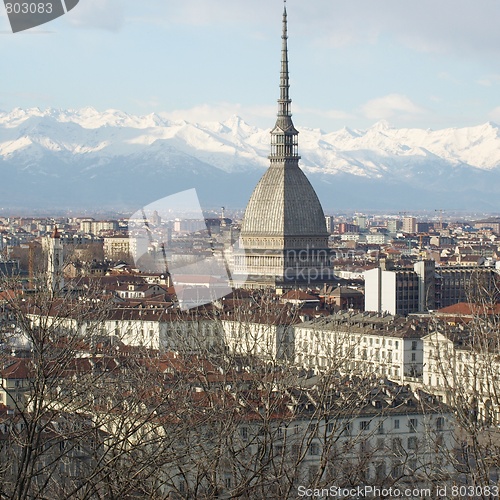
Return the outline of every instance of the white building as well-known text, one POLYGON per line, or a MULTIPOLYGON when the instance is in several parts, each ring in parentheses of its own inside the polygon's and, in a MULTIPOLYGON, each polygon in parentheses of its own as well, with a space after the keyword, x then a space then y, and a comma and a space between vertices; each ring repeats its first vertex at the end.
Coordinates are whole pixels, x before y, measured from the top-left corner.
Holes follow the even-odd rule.
POLYGON ((116 236, 112 237, 104 237, 104 257, 111 260, 125 258, 129 257, 131 255, 130 240, 128 237, 123 237, 116 236))
MULTIPOLYGON (((384 380, 380 381, 340 379, 334 381, 335 390, 294 387, 288 390, 260 394, 245 390, 244 395, 251 398, 246 402, 237 391, 222 389, 225 408, 237 407, 238 423, 228 428, 228 434, 220 445, 214 435, 213 425, 206 417, 195 426, 195 434, 188 439, 203 456, 221 455, 216 473, 221 479, 220 498, 230 498, 244 483, 246 493, 255 498, 280 498, 278 487, 307 498, 307 491, 318 491, 355 485, 390 485, 404 490, 416 485, 430 487, 428 497, 432 497, 436 478, 444 486, 453 474, 449 453, 453 443, 453 416, 448 408, 429 395, 420 391, 414 393, 407 388, 384 380), (269 400, 273 404, 271 417, 269 413, 269 400), (257 484, 262 477, 267 484, 257 484), (210 451, 216 444, 221 447, 210 451)), ((173 491, 180 491, 188 498, 203 494, 205 484, 200 484, 198 469, 200 460, 192 465, 176 471, 175 466, 168 471, 162 492, 166 496, 173 491)), ((204 391, 200 386, 199 398, 204 391)))
POLYGON ((224 344, 230 353, 257 356, 266 360, 286 360, 291 359, 293 346, 293 323, 300 322, 298 318, 293 319, 284 315, 262 314, 255 314, 242 317, 225 317, 221 319, 221 324, 224 344))
POLYGON ((344 241, 355 241, 357 242, 366 241, 366 236, 362 234, 358 233, 343 233, 341 236, 341 240, 344 241))
POLYGON ((361 375, 376 374, 401 383, 418 380, 423 374, 423 344, 421 338, 427 332, 418 321, 387 315, 364 313, 354 314, 347 312, 340 312, 334 315, 295 325, 293 342, 294 362, 296 366, 319 372, 330 370, 346 373, 356 373, 361 375))
POLYGON ((91 344, 108 338, 111 343, 116 342, 131 346, 142 347, 160 351, 203 352, 214 349, 223 350, 220 322, 198 315, 186 313, 174 309, 166 311, 162 309, 150 308, 118 308, 108 309, 97 304, 92 314, 87 308, 75 308, 71 310, 58 312, 59 316, 48 316, 36 314, 29 315, 33 325, 45 324, 47 328, 54 328, 54 333, 64 336, 68 333, 80 336, 83 340, 91 344))
POLYGON ((332 234, 334 230, 334 217, 329 215, 325 215, 325 220, 327 231, 330 234, 332 234))
POLYGON ((64 267, 63 256, 63 246, 56 226, 51 236, 45 238, 45 246, 47 253, 47 285, 49 290, 56 294, 62 291, 64 286, 64 278, 63 271, 64 267))
POLYGON ((205 219, 181 219, 177 218, 174 222, 174 226, 173 228, 174 232, 179 233, 188 233, 206 230, 207 229, 205 219))
POLYGON ((117 220, 107 220, 97 221, 93 219, 85 219, 80 221, 80 232, 88 234, 93 234, 98 235, 102 231, 114 231, 118 230, 119 226, 117 220))
POLYGON ((416 231, 416 218, 414 217, 409 216, 403 218, 402 229, 403 233, 415 233, 416 231))
POLYGON ((369 244, 374 244, 383 245, 388 243, 392 240, 391 239, 387 234, 381 233, 374 233, 370 234, 366 234, 366 242, 369 244))
POLYGON ((500 424, 500 396, 498 392, 498 380, 500 380, 500 362, 496 345, 488 345, 480 340, 481 331, 477 331, 474 336, 468 328, 445 326, 441 324, 439 328, 423 337, 424 368, 423 375, 423 387, 441 398, 445 403, 469 412, 471 417, 480 419, 488 423, 500 424))
POLYGON ((490 267, 436 266, 435 261, 427 259, 417 261, 412 268, 392 268, 389 261, 380 259, 380 267, 365 272, 365 311, 385 312, 404 315, 438 309, 467 300, 468 296, 485 292, 494 293, 498 286, 496 283, 498 279, 496 270, 490 267))

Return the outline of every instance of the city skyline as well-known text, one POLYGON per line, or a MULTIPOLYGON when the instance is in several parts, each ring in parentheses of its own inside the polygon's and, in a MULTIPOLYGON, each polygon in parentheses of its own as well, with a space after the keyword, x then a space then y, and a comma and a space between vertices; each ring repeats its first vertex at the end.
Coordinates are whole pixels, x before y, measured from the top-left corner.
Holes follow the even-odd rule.
MULTIPOLYGON (((279 34, 275 21, 282 8, 282 2, 265 3, 261 0, 252 3, 177 1, 165 5, 153 0, 139 10, 130 0, 86 0, 65 16, 39 28, 12 35, 5 11, 0 16, 0 30, 3 35, 1 53, 10 75, 0 88, 0 109, 8 110, 19 107, 120 109, 133 114, 161 113, 170 118, 197 122, 220 121, 236 113, 253 125, 268 127, 275 117, 277 53, 279 34)), ((303 5, 293 0, 287 3, 292 27, 290 45, 293 55, 290 66, 295 118, 303 126, 333 131, 343 126, 363 129, 382 119, 398 127, 444 128, 476 125, 489 121, 500 121, 500 68, 496 56, 500 46, 496 24, 500 6, 484 1, 476 3, 442 1, 438 6, 427 1, 410 6, 391 1, 376 5, 367 1, 343 5, 320 0, 303 5)))
MULTIPOLYGON (((494 88, 500 80, 493 66, 496 6, 481 12, 459 0, 456 16, 446 11, 448 0, 430 8, 427 0, 415 7, 394 0, 338 5, 322 0, 299 6, 297 0, 253 4, 195 0, 151 1, 134 9, 131 0, 83 0, 75 16, 50 2, 8 0, 5 6, 17 38, 5 36, 4 63, 15 68, 0 88, 0 397, 0 494, 1 498, 177 498, 289 499, 306 496, 445 498, 470 495, 490 498, 499 496, 500 354, 500 217, 485 216, 497 211, 500 180, 500 125, 491 124, 434 131, 416 123, 466 120, 500 115, 494 88), (42 29, 27 29, 48 14, 64 16, 42 29), (321 131, 342 120, 347 127, 333 134, 321 131), (31 5, 41 15, 25 19, 31 5), (360 127, 375 118, 378 122, 363 132, 360 127), (2 113, 6 102, 20 106, 2 113), (280 14, 281 31, 272 29, 280 14), (483 210, 468 217, 462 210, 483 210), (244 212, 240 209, 255 185, 244 212)), ((63 0, 67 9, 80 1, 63 0)))

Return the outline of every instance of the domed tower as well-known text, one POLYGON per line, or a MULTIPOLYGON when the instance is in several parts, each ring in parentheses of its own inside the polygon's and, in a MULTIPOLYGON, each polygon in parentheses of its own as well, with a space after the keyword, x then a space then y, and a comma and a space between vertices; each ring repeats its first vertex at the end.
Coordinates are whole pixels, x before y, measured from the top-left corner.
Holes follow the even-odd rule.
POLYGON ((283 23, 280 86, 280 96, 278 100, 278 112, 276 124, 271 133, 271 143, 270 166, 258 183, 246 208, 241 230, 240 242, 245 251, 235 257, 235 274, 248 274, 247 278, 242 286, 254 288, 267 287, 277 287, 290 288, 324 283, 333 280, 333 271, 330 265, 330 254, 324 213, 319 200, 312 186, 299 166, 298 133, 292 121, 288 63, 287 32, 287 14, 285 6, 283 14, 283 23))

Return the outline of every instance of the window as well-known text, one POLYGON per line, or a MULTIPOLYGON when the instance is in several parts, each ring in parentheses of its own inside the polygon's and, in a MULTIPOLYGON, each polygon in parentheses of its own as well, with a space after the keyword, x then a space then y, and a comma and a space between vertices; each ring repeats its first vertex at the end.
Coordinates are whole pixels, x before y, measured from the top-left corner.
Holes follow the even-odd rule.
POLYGON ((401 477, 403 474, 403 464, 400 462, 393 462, 392 467, 391 476, 396 479, 401 477))
POLYGON ((383 422, 379 422, 378 424, 377 431, 378 434, 384 434, 384 424, 383 422))
POLYGON ((392 441, 392 451, 397 455, 401 455, 403 450, 401 438, 393 438, 392 441))
POLYGON ((410 459, 408 462, 408 467, 410 471, 410 472, 414 472, 417 468, 417 460, 415 459, 410 459))
POLYGON ((395 419, 394 422, 394 429, 399 429, 400 427, 400 423, 399 419, 395 419))
POLYGON ((412 450, 416 450, 417 448, 417 438, 416 436, 412 436, 408 438, 408 443, 407 441, 408 447, 408 449, 412 450))
POLYGON ((369 430, 370 424, 370 422, 368 421, 361 421, 359 424, 359 429, 362 430, 369 430))
POLYGON ((438 417, 436 420, 436 428, 439 432, 440 431, 444 429, 444 418, 442 417, 438 417))
POLYGON ((351 434, 351 423, 349 422, 347 422, 344 426, 342 433, 343 436, 350 436, 351 434))
POLYGON ((443 436, 442 434, 438 434, 435 439, 435 443, 434 441, 435 447, 435 452, 438 453, 440 449, 441 448, 442 448, 444 443, 443 436))
POLYGON ((380 481, 381 480, 385 478, 386 474, 386 466, 384 461, 380 461, 375 463, 375 471, 376 479, 380 481))
POLYGON ((334 431, 335 427, 335 423, 333 422, 329 422, 327 425, 327 431, 328 433, 332 433, 334 431))
POLYGON ((399 345, 399 341, 395 341, 395 348, 398 349, 399 345))
POLYGON ((314 482, 319 471, 319 467, 317 466, 310 466, 308 470, 308 472, 309 482, 312 483, 314 482))
POLYGON ((413 350, 417 350, 417 341, 412 341, 411 349, 413 350))
POLYGON ((248 438, 248 428, 246 427, 241 427, 240 430, 240 436, 245 442, 248 438))
POLYGON ((361 454, 365 454, 370 452, 370 446, 369 441, 365 440, 359 443, 359 450, 361 454))
POLYGON ((409 432, 414 433, 417 431, 418 424, 418 420, 414 418, 410 418, 408 423, 409 431, 409 432))
POLYGON ((317 443, 311 443, 309 447, 309 455, 311 455, 315 456, 319 455, 319 444, 317 443))
POLYGON ((411 361, 414 361, 412 362, 416 361, 416 353, 412 353, 411 357, 411 361))

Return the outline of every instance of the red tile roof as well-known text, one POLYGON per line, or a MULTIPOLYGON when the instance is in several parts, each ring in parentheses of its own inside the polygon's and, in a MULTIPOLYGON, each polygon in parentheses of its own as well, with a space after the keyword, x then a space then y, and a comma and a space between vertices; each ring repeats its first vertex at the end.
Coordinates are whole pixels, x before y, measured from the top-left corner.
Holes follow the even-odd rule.
POLYGON ((33 371, 31 360, 22 358, 23 359, 17 359, 11 364, 5 368, 1 372, 2 378, 7 379, 27 379, 32 375, 33 371))
POLYGON ((500 304, 489 305, 469 303, 462 302, 438 310, 437 313, 441 315, 473 316, 476 315, 487 315, 500 314, 500 304))

